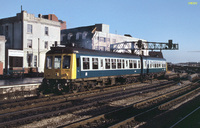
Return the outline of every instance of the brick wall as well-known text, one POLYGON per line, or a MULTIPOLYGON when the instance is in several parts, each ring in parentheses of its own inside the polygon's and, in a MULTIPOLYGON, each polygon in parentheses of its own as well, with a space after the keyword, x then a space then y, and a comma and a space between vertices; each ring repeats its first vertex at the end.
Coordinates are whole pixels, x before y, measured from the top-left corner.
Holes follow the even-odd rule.
POLYGON ((48 18, 49 20, 58 21, 58 19, 56 15, 52 14, 48 14, 48 18))
POLYGON ((66 21, 62 21, 61 24, 61 30, 66 29, 67 29, 66 25, 66 21))

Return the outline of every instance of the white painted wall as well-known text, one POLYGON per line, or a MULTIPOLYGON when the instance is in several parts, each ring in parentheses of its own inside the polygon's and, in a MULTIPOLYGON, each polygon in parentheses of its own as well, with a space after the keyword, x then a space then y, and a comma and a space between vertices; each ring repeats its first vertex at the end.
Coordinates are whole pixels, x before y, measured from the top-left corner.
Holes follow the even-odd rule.
MULTIPOLYGON (((96 48, 100 46, 102 46, 106 48, 105 50, 108 51, 110 51, 110 44, 113 44, 123 42, 135 41, 136 43, 138 40, 147 41, 142 39, 131 37, 129 37, 121 35, 114 34, 102 32, 100 31, 96 31, 93 38, 92 45, 92 49, 100 50, 96 48), (106 42, 103 41, 105 40, 101 40, 101 38, 105 38, 110 40, 106 40, 106 42)), ((148 50, 141 50, 144 51, 144 55, 149 55, 149 54, 148 50)), ((143 44, 146 46, 147 48, 147 44, 143 44)), ((137 47, 136 45, 133 47, 137 47)))
POLYGON ((32 63, 31 67, 35 67, 34 64, 34 56, 37 56, 37 61, 38 71, 40 72, 44 72, 44 68, 45 56, 46 53, 55 42, 56 40, 58 45, 59 43, 60 45, 60 22, 53 21, 41 18, 34 17, 34 16, 35 15, 31 14, 24 13, 24 20, 23 25, 24 23, 23 34, 24 39, 23 37, 24 46, 23 44, 24 54, 24 68, 28 68, 28 65, 27 54, 33 54, 32 59, 32 63), (32 33, 27 33, 27 25, 30 24, 32 25, 32 33), (31 39, 32 41, 32 48, 28 48, 27 45, 28 39, 31 39), (45 35, 45 27, 48 27, 48 35, 45 35), (49 42, 48 43, 48 48, 45 48, 45 41, 49 42), (39 48, 39 52, 38 54, 38 50, 39 48))
POLYGON ((5 68, 5 45, 6 41, 4 36, 0 36, 0 61, 3 62, 3 68, 5 68))

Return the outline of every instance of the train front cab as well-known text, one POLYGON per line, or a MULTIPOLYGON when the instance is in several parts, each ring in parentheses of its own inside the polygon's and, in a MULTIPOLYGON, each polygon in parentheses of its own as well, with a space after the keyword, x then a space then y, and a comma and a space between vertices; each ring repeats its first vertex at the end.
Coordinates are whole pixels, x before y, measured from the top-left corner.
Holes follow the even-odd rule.
POLYGON ((45 87, 43 88, 46 89, 52 89, 50 92, 55 89, 59 89, 58 90, 62 89, 63 86, 67 86, 66 83, 73 79, 76 79, 76 54, 72 53, 74 54, 47 54, 46 57, 44 73, 44 78, 43 83, 45 87), (62 84, 64 85, 61 85, 62 84))

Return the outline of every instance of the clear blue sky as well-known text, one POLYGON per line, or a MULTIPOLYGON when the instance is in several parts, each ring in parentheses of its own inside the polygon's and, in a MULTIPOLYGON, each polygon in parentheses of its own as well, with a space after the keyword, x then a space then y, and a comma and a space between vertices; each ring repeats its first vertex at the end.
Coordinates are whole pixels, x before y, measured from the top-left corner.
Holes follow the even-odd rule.
POLYGON ((36 16, 40 13, 44 15, 45 14, 55 14, 58 18, 67 22, 67 28, 72 28, 76 27, 92 25, 98 23, 102 23, 110 25, 110 33, 116 33, 121 35, 126 34, 130 34, 134 37, 143 39, 154 42, 156 41, 161 42, 166 42, 172 38, 174 43, 179 43, 180 50, 176 51, 164 51, 164 57, 170 62, 184 62, 193 61, 195 62, 200 61, 200 52, 190 52, 193 51, 200 51, 200 0, 32 0, 34 1, 26 0, 0 0, 0 18, 4 18, 14 16, 19 13, 22 5, 24 10, 36 16), (188 2, 197 2, 197 4, 188 4, 188 2))

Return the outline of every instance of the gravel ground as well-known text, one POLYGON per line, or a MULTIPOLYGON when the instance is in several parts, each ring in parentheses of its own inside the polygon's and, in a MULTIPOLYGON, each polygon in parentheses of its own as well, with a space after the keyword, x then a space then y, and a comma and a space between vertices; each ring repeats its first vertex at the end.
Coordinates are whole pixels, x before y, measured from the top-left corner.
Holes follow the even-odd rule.
POLYGON ((134 128, 168 128, 170 127, 185 116, 186 115, 200 105, 200 101, 199 103, 200 97, 200 93, 199 93, 194 96, 188 99, 181 103, 176 105, 163 113, 153 118, 146 122, 142 122, 137 126, 134 128))

